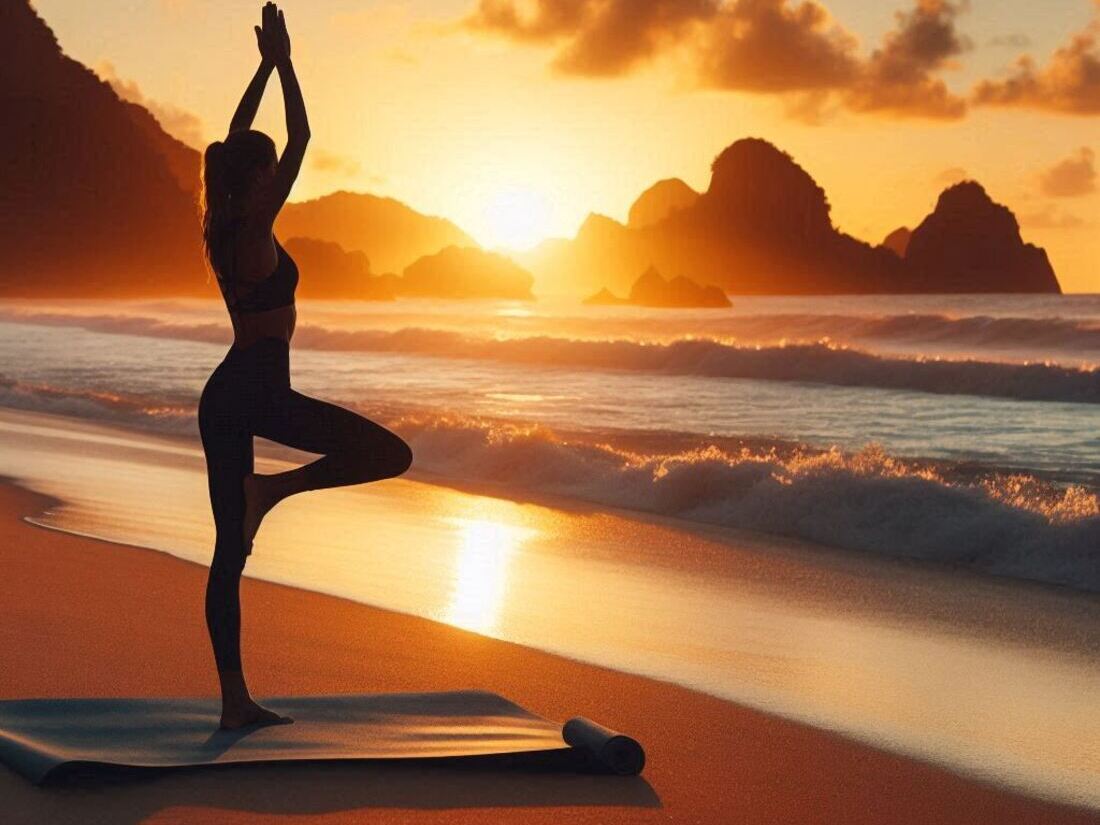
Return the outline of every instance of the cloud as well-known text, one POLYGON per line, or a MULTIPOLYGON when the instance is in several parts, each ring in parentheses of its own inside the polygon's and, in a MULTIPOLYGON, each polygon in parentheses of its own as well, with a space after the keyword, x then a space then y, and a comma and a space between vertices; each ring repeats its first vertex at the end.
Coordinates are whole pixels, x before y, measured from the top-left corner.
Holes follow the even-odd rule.
POLYGON ((201 120, 193 113, 169 104, 160 103, 145 96, 136 82, 125 80, 119 77, 113 64, 107 61, 102 61, 94 68, 100 78, 109 84, 120 98, 139 105, 148 110, 159 123, 164 130, 182 142, 196 149, 202 149, 207 143, 204 126, 201 120))
POLYGON ((602 6, 591 22, 556 59, 555 66, 566 73, 594 76, 611 76, 625 73, 636 65, 653 57, 662 46, 677 42, 694 23, 714 17, 716 10, 715 0, 649 0, 639 3, 634 0, 611 0, 602 6))
POLYGON ((880 47, 867 56, 860 54, 857 38, 833 19, 824 5, 813 0, 530 0, 481 0, 462 24, 469 30, 507 37, 519 43, 553 45, 556 49, 553 65, 560 72, 584 76, 623 76, 667 50, 682 49, 690 53, 700 87, 784 96, 788 115, 812 123, 839 109, 902 116, 957 118, 966 113, 966 101, 949 91, 937 74, 953 65, 953 59, 971 45, 955 28, 955 18, 965 7, 965 0, 916 0, 911 10, 897 13, 897 26, 885 35, 880 47))
POLYGON ((1097 173, 1094 162, 1095 158, 1094 152, 1090 148, 1082 147, 1072 156, 1062 160, 1042 172, 1039 179, 1040 191, 1049 197, 1072 197, 1086 195, 1097 190, 1097 173))
POLYGON ((317 147, 310 154, 310 167, 322 173, 330 173, 347 177, 353 177, 359 174, 362 168, 359 162, 352 158, 325 150, 317 147))
POLYGON ((1100 0, 1093 0, 1096 12, 1086 28, 1071 37, 1068 43, 1056 49, 1045 66, 1039 66, 1031 55, 1020 55, 1008 77, 997 80, 985 79, 975 86, 972 96, 975 103, 981 105, 1029 107, 1079 115, 1100 114, 1100 0))
POLYGON ((592 15, 592 4, 587 0, 536 0, 533 7, 522 11, 513 0, 479 0, 477 9, 465 19, 466 26, 472 29, 500 34, 521 41, 544 42, 553 40, 565 35, 575 35, 587 24, 592 15))
POLYGON ((850 83, 859 73, 856 38, 834 23, 824 7, 808 0, 792 7, 784 0, 739 0, 722 12, 708 29, 700 50, 700 78, 703 85, 725 89, 755 92, 775 92, 806 91, 834 88, 850 83))
POLYGON ((476 9, 465 21, 467 28, 499 34, 521 42, 547 43, 568 39, 555 56, 553 66, 562 73, 593 77, 619 76, 626 73, 653 57, 662 49, 680 41, 691 26, 716 15, 719 0, 557 0, 538 0, 524 9, 514 0, 480 0, 476 9))
POLYGON ((946 84, 933 74, 953 65, 951 60, 971 47, 970 41, 956 30, 955 19, 965 6, 945 0, 918 0, 913 10, 896 12, 897 28, 886 33, 882 46, 874 51, 866 62, 858 80, 847 94, 847 105, 855 111, 883 111, 895 114, 950 119, 962 117, 966 111, 966 102, 948 90, 946 84))

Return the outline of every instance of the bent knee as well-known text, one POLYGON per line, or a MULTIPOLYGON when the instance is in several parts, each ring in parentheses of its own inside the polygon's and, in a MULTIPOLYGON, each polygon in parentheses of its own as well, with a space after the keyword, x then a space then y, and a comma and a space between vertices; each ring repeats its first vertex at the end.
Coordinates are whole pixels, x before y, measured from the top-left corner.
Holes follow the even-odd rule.
POLYGON ((363 474, 368 479, 377 479, 395 477, 403 474, 410 468, 413 458, 411 448, 400 437, 394 436, 380 446, 376 441, 359 453, 357 463, 363 474))
POLYGON ((401 475, 409 470, 413 462, 413 454, 409 445, 402 439, 396 438, 393 461, 394 476, 401 475))

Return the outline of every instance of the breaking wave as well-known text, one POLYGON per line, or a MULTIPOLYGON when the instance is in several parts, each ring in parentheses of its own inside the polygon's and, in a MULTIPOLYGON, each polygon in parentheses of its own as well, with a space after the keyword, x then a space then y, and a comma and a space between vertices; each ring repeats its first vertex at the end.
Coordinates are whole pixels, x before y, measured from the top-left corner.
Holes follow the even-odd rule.
MULTIPOLYGON (((392 331, 335 329, 316 325, 300 325, 295 336, 295 346, 320 350, 398 353, 422 356, 468 359, 537 366, 636 371, 721 378, 798 382, 943 394, 960 394, 1046 402, 1100 403, 1100 368, 1092 366, 1073 367, 1056 364, 888 356, 837 346, 829 342, 744 346, 706 338, 683 338, 667 343, 642 343, 631 340, 598 340, 565 338, 546 335, 506 338, 473 336, 453 331, 412 327, 392 331)), ((75 325, 101 332, 173 338, 227 344, 227 331, 223 323, 179 324, 141 316, 6 313, 3 318, 31 323, 75 325)), ((898 315, 890 323, 903 323, 898 315)), ((1028 319, 999 319, 1023 322, 1028 319)))
MULTIPOLYGON (((760 441, 739 446, 702 436, 646 439, 643 448, 614 433, 565 433, 538 426, 416 412, 363 410, 391 426, 409 441, 416 457, 413 470, 462 483, 494 484, 503 496, 522 490, 687 520, 782 535, 862 552, 939 561, 982 571, 1100 591, 1100 497, 1086 486, 1054 483, 1030 474, 968 468, 950 463, 899 459, 872 445, 855 453, 760 441)), ((0 405, 86 417, 170 433, 195 435, 195 398, 158 398, 67 389, 0 379, 0 405)))
POLYGON ((1040 318, 973 315, 959 317, 937 314, 857 315, 800 313, 768 314, 734 317, 722 324, 723 333, 742 340, 759 341, 775 340, 775 330, 782 330, 782 336, 790 341, 815 341, 826 338, 842 341, 867 340, 949 345, 960 348, 990 348, 1013 349, 1025 342, 1029 349, 1059 350, 1064 352, 1100 354, 1100 325, 1089 319, 1046 317, 1040 318))

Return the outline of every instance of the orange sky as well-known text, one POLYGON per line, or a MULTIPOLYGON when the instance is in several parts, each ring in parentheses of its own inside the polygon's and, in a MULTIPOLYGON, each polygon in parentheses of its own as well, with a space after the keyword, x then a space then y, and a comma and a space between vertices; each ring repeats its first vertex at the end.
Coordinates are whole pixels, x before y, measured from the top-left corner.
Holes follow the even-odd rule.
MULTIPOLYGON (((913 226, 931 209, 940 188, 966 174, 1017 213, 1026 240, 1045 246, 1066 291, 1100 291, 1096 153, 1100 146, 1100 3, 1087 0, 1004 0, 869 2, 830 0, 822 6, 769 0, 486 0, 415 0, 293 0, 284 4, 313 133, 311 156, 292 197, 302 199, 342 188, 392 195, 425 212, 449 216, 486 245, 528 244, 547 235, 572 235, 590 210, 623 220, 633 198, 658 178, 674 176, 705 189, 713 156, 739 136, 764 136, 792 154, 826 189, 839 228, 874 242, 899 225, 913 226)), ((252 29, 261 3, 205 0, 97 0, 34 0, 67 52, 148 102, 170 131, 197 145, 221 135, 257 59, 252 29)), ((256 125, 282 139, 282 114, 276 85, 256 125)))

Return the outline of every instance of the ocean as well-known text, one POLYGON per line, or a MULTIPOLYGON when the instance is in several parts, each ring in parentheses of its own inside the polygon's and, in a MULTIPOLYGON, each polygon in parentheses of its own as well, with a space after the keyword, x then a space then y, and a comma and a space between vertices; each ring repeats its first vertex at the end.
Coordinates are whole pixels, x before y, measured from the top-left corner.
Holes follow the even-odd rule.
MULTIPOLYGON (((453 482, 566 497, 581 502, 790 537, 860 552, 934 560, 986 572, 1097 591, 1100 580, 1100 295, 1063 296, 937 296, 737 297, 729 310, 674 310, 585 306, 572 302, 301 302, 291 359, 295 388, 374 416, 413 445, 416 469, 453 482)), ((200 301, 10 301, 0 304, 0 405, 72 415, 151 431, 195 436, 195 407, 204 382, 232 339, 222 306, 200 301)))

